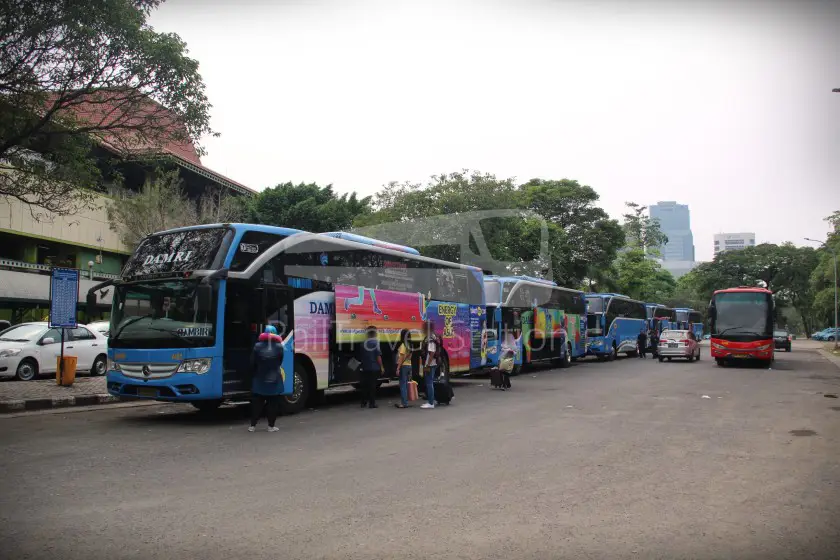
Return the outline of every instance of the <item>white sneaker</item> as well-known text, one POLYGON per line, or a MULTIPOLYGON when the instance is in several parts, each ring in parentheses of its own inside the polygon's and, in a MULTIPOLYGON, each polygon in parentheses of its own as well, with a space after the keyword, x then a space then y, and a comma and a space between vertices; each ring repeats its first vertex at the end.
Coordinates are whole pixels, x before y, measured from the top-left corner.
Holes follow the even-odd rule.
POLYGON ((248 428, 248 432, 255 432, 256 428, 255 426, 249 426, 248 428))
POLYGON ((280 428, 275 426, 276 427, 268 427, 267 431, 270 432, 276 432, 280 431, 280 428))
POLYGON ((435 405, 433 404, 429 404, 427 401, 427 403, 422 404, 420 408, 425 409, 434 409, 435 407, 435 405))

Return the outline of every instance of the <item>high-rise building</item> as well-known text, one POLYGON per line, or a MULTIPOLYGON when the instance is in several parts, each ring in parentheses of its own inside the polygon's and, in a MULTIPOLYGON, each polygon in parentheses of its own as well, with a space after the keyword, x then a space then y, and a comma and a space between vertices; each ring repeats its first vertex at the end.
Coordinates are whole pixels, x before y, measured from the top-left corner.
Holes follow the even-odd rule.
POLYGON ((658 220, 662 231, 668 238, 666 245, 659 248, 663 261, 695 261, 695 254, 693 240, 690 224, 690 214, 688 205, 680 204, 674 201, 661 201, 654 205, 650 206, 650 217, 658 220))
POLYGON ((725 251, 742 249, 755 246, 755 233, 743 232, 741 233, 722 233, 714 235, 714 254, 718 254, 725 251))

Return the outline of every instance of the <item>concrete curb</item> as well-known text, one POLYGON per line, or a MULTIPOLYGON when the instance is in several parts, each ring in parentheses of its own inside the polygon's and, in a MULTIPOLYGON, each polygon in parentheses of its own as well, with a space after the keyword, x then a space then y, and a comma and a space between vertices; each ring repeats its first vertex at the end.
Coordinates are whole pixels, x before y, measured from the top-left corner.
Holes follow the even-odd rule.
POLYGON ((826 359, 840 369, 840 357, 835 356, 830 352, 823 349, 818 349, 818 352, 826 359))
POLYGON ((12 400, 0 401, 0 414, 34 410, 40 410, 54 408, 61 408, 115 403, 122 402, 120 398, 106 393, 106 394, 81 395, 77 396, 64 396, 49 398, 43 398, 19 400, 12 400))

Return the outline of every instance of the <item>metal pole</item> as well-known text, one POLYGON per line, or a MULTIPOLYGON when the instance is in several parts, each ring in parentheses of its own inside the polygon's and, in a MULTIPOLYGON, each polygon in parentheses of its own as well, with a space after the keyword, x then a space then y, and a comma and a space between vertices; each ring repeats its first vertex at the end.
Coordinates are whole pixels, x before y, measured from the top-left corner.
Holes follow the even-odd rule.
POLYGON ((64 333, 64 329, 62 326, 61 331, 61 344, 60 348, 59 373, 59 385, 63 386, 63 369, 64 361, 63 363, 64 353, 64 340, 65 338, 64 333))
POLYGON ((837 350, 840 346, 840 330, 838 330, 838 292, 837 269, 837 255, 836 251, 832 250, 834 262, 834 294, 835 298, 834 309, 835 328, 834 335, 834 349, 837 350))

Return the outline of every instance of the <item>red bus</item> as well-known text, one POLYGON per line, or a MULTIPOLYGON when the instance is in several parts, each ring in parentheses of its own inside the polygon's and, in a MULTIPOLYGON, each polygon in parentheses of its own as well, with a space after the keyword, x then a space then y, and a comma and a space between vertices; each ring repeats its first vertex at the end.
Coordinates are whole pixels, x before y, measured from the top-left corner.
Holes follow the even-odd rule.
POLYGON ((757 360, 768 366, 774 358, 773 328, 774 324, 774 305, 771 291, 758 287, 740 287, 714 291, 708 312, 711 323, 711 355, 720 367, 738 360, 757 360))

